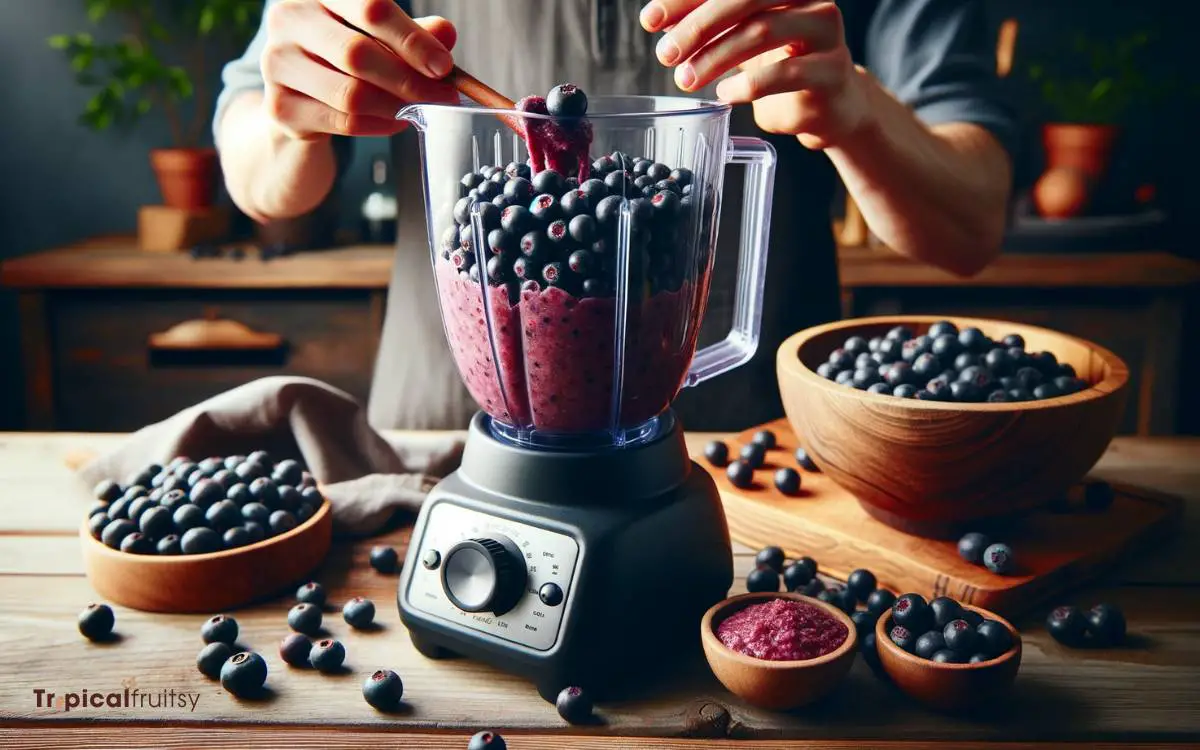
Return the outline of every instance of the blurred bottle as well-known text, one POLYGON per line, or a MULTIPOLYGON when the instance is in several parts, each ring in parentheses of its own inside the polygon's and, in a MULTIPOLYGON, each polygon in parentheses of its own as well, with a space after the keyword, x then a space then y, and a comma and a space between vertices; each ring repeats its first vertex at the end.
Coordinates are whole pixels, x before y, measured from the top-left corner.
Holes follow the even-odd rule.
POLYGON ((378 155, 373 159, 371 167, 372 190, 364 200, 360 210, 363 242, 373 244, 393 244, 396 239, 397 215, 397 201, 395 189, 391 182, 388 158, 383 155, 378 155))

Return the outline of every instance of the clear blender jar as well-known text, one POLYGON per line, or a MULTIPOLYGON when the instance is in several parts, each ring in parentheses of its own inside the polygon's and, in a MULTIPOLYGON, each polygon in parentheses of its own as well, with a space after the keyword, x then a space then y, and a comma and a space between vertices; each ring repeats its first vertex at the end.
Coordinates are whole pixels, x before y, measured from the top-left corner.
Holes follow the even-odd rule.
POLYGON ((413 105, 398 114, 420 129, 431 256, 446 337, 462 379, 488 419, 489 431, 500 439, 531 448, 599 450, 648 442, 672 427, 669 405, 680 389, 714 377, 749 360, 758 344, 775 163, 774 149, 762 139, 730 137, 728 105, 679 97, 592 97, 586 117, 569 119, 534 113, 447 105, 413 105), (696 352, 696 343, 709 292, 725 168, 730 162, 748 167, 732 328, 724 340, 696 352))

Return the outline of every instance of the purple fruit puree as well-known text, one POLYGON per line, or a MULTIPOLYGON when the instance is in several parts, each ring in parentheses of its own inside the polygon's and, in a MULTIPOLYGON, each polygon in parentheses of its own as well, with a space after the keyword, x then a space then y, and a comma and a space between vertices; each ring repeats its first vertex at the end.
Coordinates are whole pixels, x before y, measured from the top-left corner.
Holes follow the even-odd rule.
MULTIPOLYGON (((436 263, 439 291, 447 337, 457 365, 471 395, 485 412, 510 425, 550 431, 579 432, 613 428, 614 328, 616 321, 616 299, 611 297, 577 298, 558 288, 522 292, 518 303, 510 304, 505 287, 489 287, 489 311, 500 367, 496 368, 480 285, 464 277, 448 263, 436 263)), ((686 282, 678 291, 662 291, 631 307, 628 317, 621 410, 616 426, 630 428, 662 412, 678 392, 694 353, 702 306, 695 297, 695 285, 686 282)))
MULTIPOLYGON (((531 161, 531 169, 535 175, 548 167, 565 176, 576 175, 581 182, 586 180, 590 172, 589 151, 593 135, 591 124, 585 118, 574 121, 545 120, 538 118, 523 118, 524 136, 531 161)), ((548 115, 545 97, 529 96, 517 101, 516 108, 520 111, 533 114, 548 115)))
POLYGON ((763 660, 780 661, 808 660, 833 652, 844 643, 849 633, 847 626, 821 608, 808 603, 784 599, 773 599, 767 602, 746 607, 720 623, 717 629, 717 637, 727 647, 737 652, 763 660))

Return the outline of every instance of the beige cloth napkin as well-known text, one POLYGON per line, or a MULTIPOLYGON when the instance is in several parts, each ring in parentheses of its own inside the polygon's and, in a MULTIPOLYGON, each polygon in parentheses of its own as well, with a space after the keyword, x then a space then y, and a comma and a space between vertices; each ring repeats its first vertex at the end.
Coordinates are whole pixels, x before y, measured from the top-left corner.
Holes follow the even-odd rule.
POLYGON ((275 462, 289 457, 301 461, 313 475, 333 507, 335 530, 342 534, 362 535, 373 534, 389 523, 398 512, 416 512, 435 482, 458 466, 462 451, 461 438, 420 435, 391 442, 368 424, 366 410, 351 395, 314 379, 279 376, 260 379, 223 393, 133 433, 115 449, 88 462, 78 472, 91 486, 106 478, 123 483, 152 463, 165 464, 180 454, 198 461, 204 457, 244 454, 260 449, 268 451, 275 462))

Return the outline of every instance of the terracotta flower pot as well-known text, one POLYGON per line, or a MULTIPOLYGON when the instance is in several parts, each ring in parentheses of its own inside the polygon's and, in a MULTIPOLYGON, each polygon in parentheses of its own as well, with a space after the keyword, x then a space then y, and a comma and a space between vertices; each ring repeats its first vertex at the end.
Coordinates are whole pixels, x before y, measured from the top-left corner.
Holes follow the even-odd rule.
POLYGON ((218 162, 216 150, 208 148, 191 149, 155 149, 150 152, 151 163, 156 175, 165 204, 171 207, 192 210, 211 207, 215 203, 217 191, 218 162))
POLYGON ((1119 133, 1119 127, 1109 125, 1062 124, 1044 124, 1043 129, 1043 144, 1045 149, 1048 169, 1067 168, 1079 170, 1096 182, 1100 179, 1107 168, 1114 143, 1119 133))

